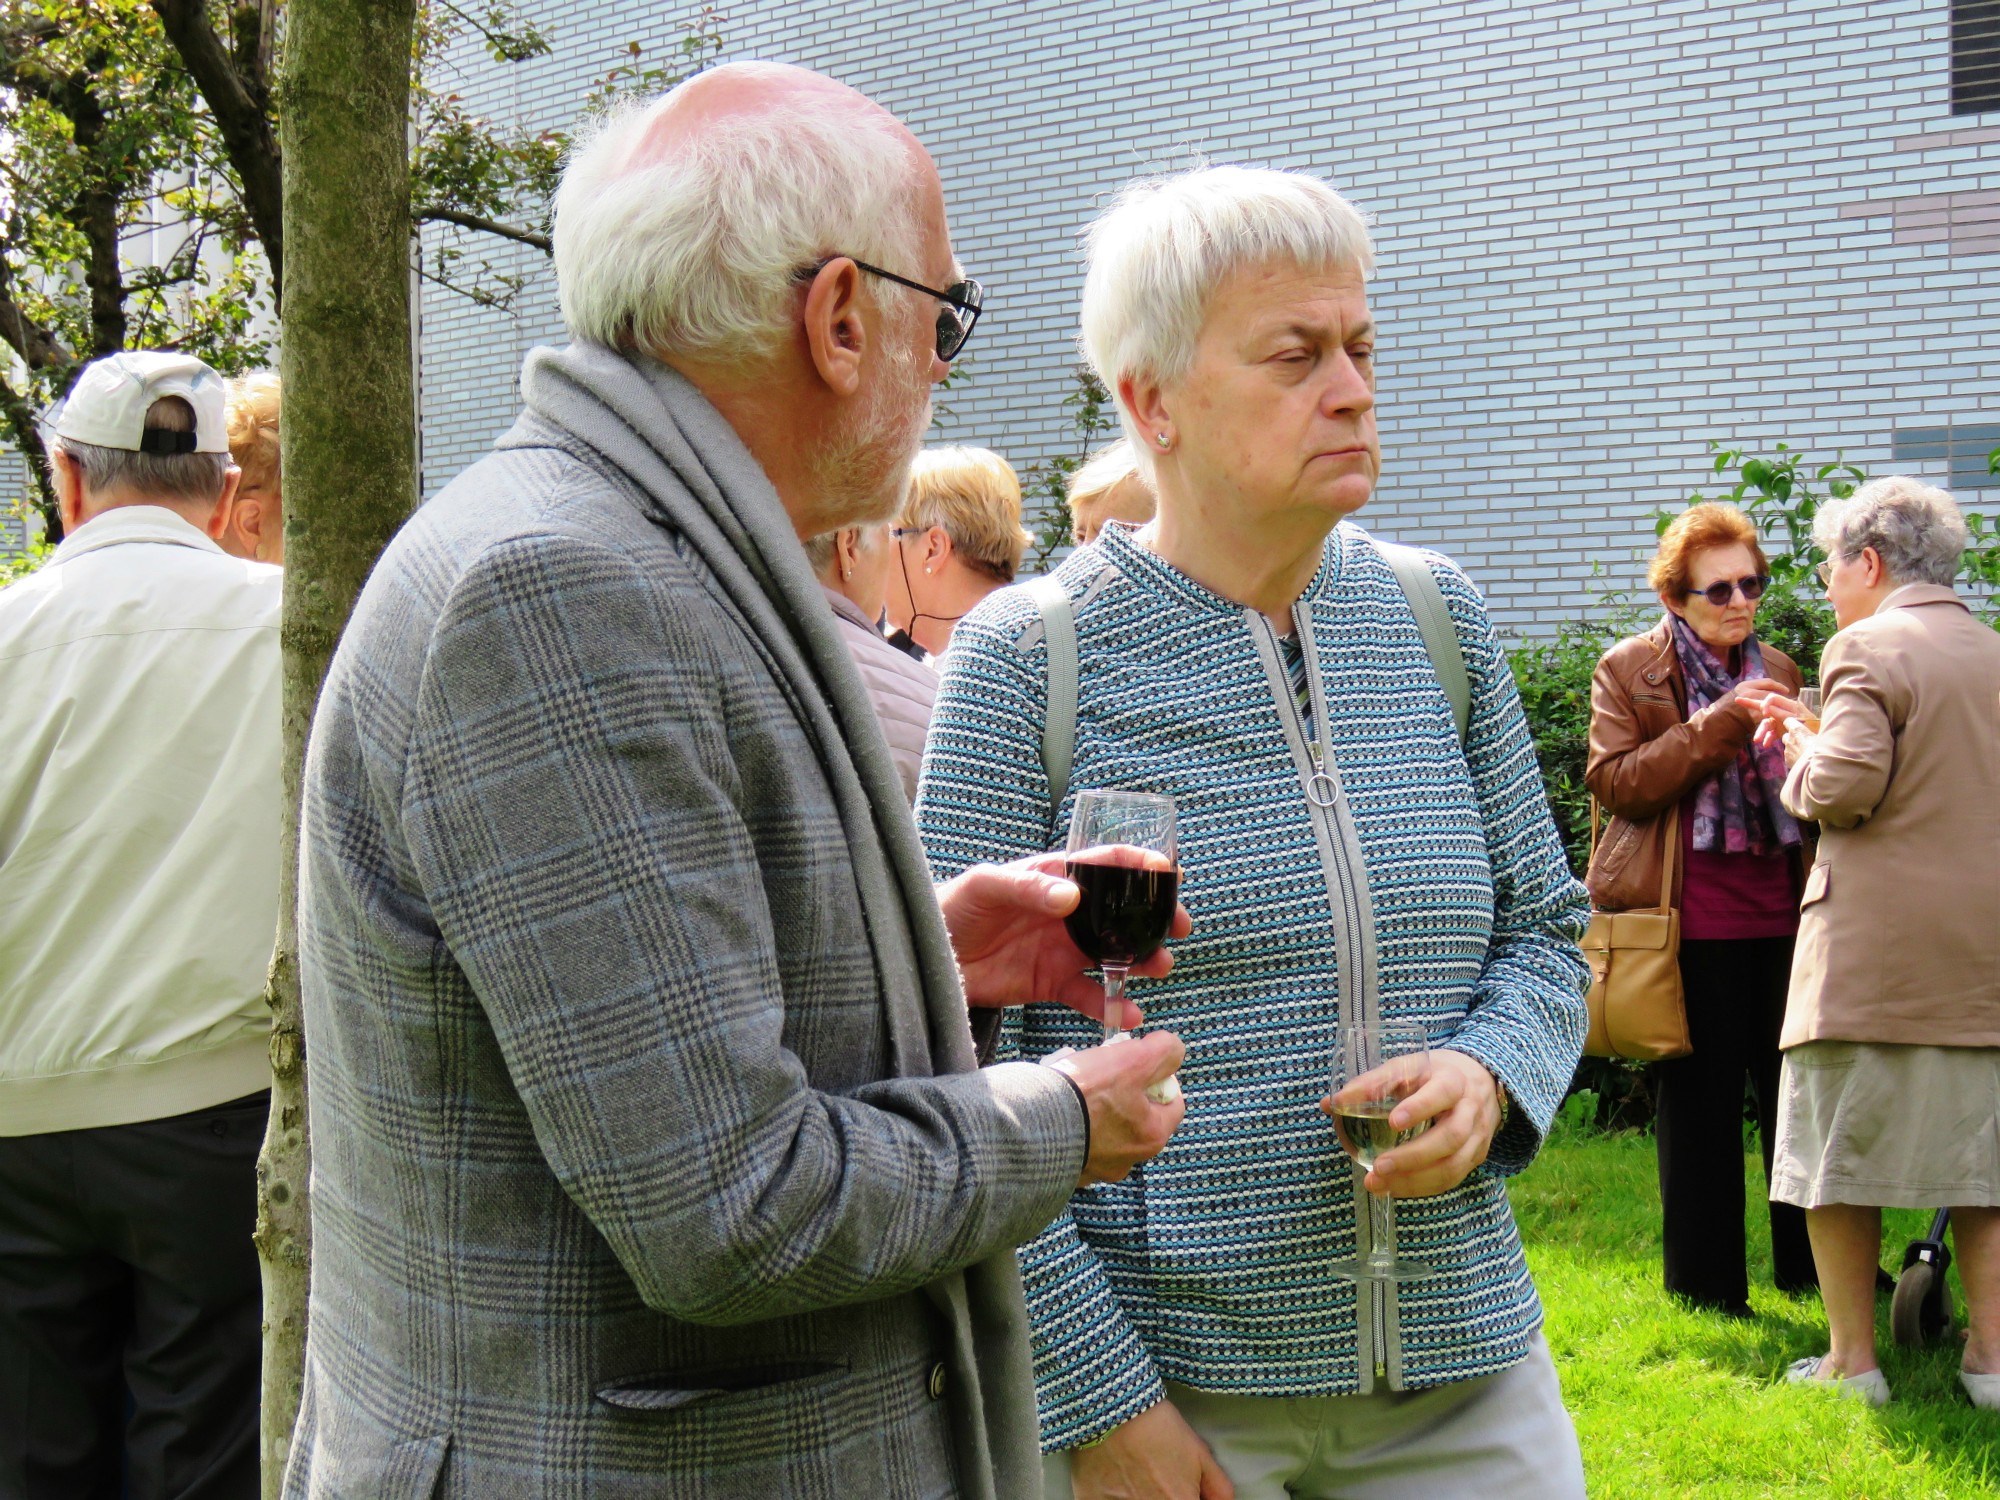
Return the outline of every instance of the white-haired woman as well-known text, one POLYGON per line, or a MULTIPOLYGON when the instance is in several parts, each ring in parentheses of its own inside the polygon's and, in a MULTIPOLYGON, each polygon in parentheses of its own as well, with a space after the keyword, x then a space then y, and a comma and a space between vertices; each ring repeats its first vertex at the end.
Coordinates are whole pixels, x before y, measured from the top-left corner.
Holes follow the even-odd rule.
POLYGON ((879 629, 894 563, 894 548, 887 524, 847 528, 812 538, 805 545, 807 556, 840 624, 841 635, 860 670, 907 794, 913 801, 937 682, 936 673, 891 643, 879 629))
MULTIPOLYGON (((1109 527, 1054 574, 1072 601, 1081 669, 1069 794, 1053 805, 1040 751, 1049 677, 1035 600, 1006 590, 963 621, 942 679, 916 812, 938 873, 1059 843, 1076 790, 1107 786, 1169 794, 1179 802, 1181 886, 1196 926, 1167 980, 1144 987, 1148 1017, 1183 1036, 1188 1113, 1179 1137, 1124 1185, 1079 1191, 1066 1214, 1024 1250, 1050 1495, 1272 1500, 1280 1496, 1580 1496, 1582 1473, 1502 1179, 1530 1161, 1570 1079, 1583 1036, 1585 970, 1575 944, 1587 910, 1549 815, 1523 711, 1478 594, 1452 563, 1427 554, 1471 683, 1464 744, 1398 579, 1367 534, 1344 519, 1368 499, 1378 472, 1367 227, 1347 201, 1310 176, 1210 167, 1129 188, 1094 226, 1083 312, 1085 344, 1147 468, 1159 513, 1144 530, 1109 527), (1322 1113, 1338 1025, 1384 1018, 1420 1022, 1434 1047, 1428 1082, 1397 1109, 1395 1125, 1430 1127, 1360 1176, 1322 1113), (1396 1248, 1437 1268, 1399 1291, 1335 1279, 1329 1267, 1365 1243, 1367 1189, 1397 1197, 1396 1248)), ((1030 1058, 1093 1039, 1048 1006, 1010 1017, 1006 1043, 1030 1058)))
POLYGON ((1841 628, 1823 652, 1821 732, 1808 733, 1798 704, 1772 694, 1764 700, 1766 738, 1783 726, 1791 767, 1782 798, 1795 816, 1819 820, 1823 834, 1806 888, 1785 1024, 1773 1198, 1804 1207, 1831 1333, 1829 1353, 1794 1365, 1792 1380, 1822 1382, 1879 1405, 1891 1395, 1876 1359, 1874 1297, 1883 1207, 1952 1207, 1956 1256, 1971 1312, 1961 1379, 1976 1405, 2000 1411, 2000 720, 2000 634, 1975 619, 1953 589, 1968 531, 1950 494, 1908 478, 1878 479, 1817 513, 1814 534, 1829 559, 1820 571, 1841 628))

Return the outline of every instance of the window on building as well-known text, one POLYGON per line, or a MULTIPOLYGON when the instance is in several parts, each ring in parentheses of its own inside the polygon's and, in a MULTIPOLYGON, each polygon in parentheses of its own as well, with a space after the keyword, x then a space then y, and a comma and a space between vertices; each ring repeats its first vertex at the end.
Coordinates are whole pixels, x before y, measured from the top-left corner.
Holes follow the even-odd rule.
POLYGON ((1989 471, 1989 456, 2000 447, 2000 422, 1954 422, 1943 426, 1897 429, 1891 433, 1892 457, 1897 464, 1906 465, 1918 477, 1942 483, 1955 493, 1971 489, 2000 489, 2000 475, 1989 471))
POLYGON ((2000 0, 1953 0, 1951 11, 1951 113, 1966 114, 2000 110, 2000 0))

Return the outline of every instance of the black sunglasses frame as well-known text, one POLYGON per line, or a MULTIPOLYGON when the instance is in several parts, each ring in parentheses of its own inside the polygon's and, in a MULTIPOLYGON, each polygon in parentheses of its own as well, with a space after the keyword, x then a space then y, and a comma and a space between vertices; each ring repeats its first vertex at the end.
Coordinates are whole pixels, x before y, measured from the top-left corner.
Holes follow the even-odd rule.
POLYGON ((936 353, 945 364, 954 361, 962 351, 977 323, 983 307, 984 289, 978 281, 968 277, 940 291, 853 257, 835 256, 800 270, 796 275, 798 281, 809 281, 835 259, 849 259, 860 270, 911 290, 927 294, 945 304, 952 311, 940 312, 936 329, 936 353))
POLYGON ((1756 602, 1769 587, 1771 576, 1759 574, 1733 580, 1720 580, 1704 589, 1686 589, 1683 597, 1705 597, 1713 607, 1722 608, 1727 606, 1734 595, 1740 591, 1747 602, 1756 602))

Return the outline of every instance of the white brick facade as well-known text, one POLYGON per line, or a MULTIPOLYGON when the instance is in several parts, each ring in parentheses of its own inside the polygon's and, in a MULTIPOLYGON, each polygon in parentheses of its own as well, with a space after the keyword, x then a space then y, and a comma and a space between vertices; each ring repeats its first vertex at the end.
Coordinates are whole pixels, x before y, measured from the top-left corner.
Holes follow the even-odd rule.
MULTIPOLYGON (((798 61, 850 82, 900 113, 927 143, 942 168, 958 253, 991 294, 945 432, 1000 449, 1020 467, 1074 445, 1064 425, 1081 270, 1077 234, 1106 195, 1138 171, 1207 156, 1318 171, 1375 216, 1382 266, 1371 295, 1380 324, 1385 478, 1363 522, 1398 539, 1440 545, 1472 570, 1504 623, 1523 630, 1573 613, 1593 560, 1617 583, 1636 582, 1655 507, 1708 480, 1707 439, 1762 446, 1781 440, 1888 472, 1894 430, 2000 423, 2000 115, 1950 115, 1947 0, 1746 3, 1471 0, 1358 4, 917 4, 747 0, 728 8, 726 54, 798 61)), ((485 312, 427 286, 423 306, 425 485, 431 492, 477 456, 511 418, 520 354, 561 334, 543 258, 505 250, 491 257, 535 278, 511 316, 485 312)), ((530 2, 556 45, 554 56, 508 69, 468 54, 462 92, 495 115, 560 127, 630 39, 661 60, 679 38, 677 13, 614 4, 530 2)), ((2000 490, 1968 490, 1974 509, 2000 509, 2000 490)))

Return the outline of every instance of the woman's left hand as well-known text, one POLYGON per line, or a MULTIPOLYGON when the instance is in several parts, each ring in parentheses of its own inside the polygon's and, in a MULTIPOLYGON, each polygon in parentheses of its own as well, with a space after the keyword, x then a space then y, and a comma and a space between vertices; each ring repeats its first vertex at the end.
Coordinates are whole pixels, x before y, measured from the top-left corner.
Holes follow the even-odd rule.
MULTIPOLYGON (((1429 1128, 1411 1141, 1379 1157, 1363 1183, 1368 1191, 1403 1198, 1432 1196, 1449 1191, 1464 1181, 1486 1158, 1500 1123, 1498 1082, 1485 1066, 1466 1054, 1442 1048, 1430 1054, 1430 1072, 1424 1083, 1392 1111, 1389 1124, 1400 1131, 1429 1119, 1429 1128)), ((1321 1100, 1321 1110, 1331 1115, 1333 1099, 1331 1095, 1321 1100)))

